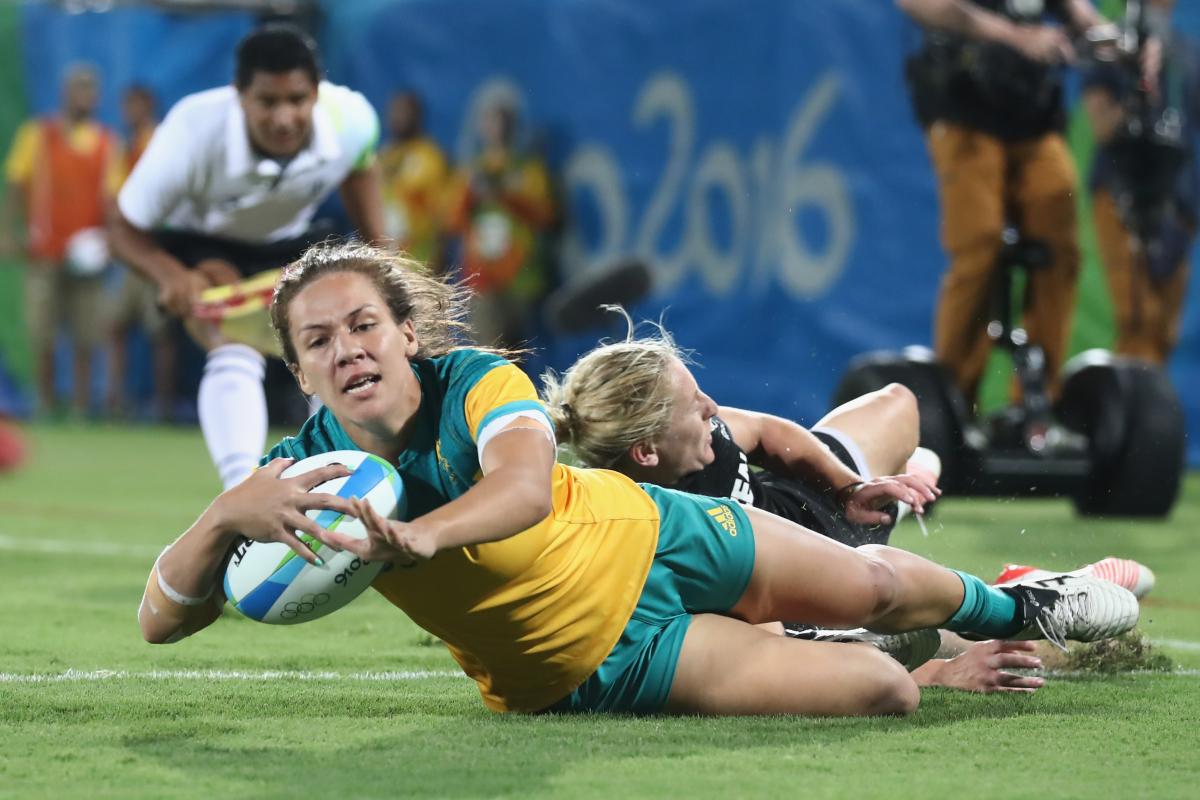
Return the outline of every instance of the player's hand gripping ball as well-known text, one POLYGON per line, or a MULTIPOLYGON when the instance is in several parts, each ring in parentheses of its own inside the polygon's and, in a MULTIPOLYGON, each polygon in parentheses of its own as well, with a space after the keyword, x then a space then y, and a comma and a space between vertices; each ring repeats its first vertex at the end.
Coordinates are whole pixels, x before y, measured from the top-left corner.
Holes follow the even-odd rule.
MULTIPOLYGON (((366 562, 347 551, 337 552, 306 533, 296 531, 299 538, 311 547, 324 562, 323 567, 309 564, 284 543, 246 540, 239 544, 230 559, 224 578, 224 591, 230 603, 248 618, 271 624, 294 624, 318 618, 344 606, 364 591, 384 567, 385 562, 366 562)), ((383 459, 361 451, 335 451, 300 460, 282 473, 281 478, 290 478, 330 464, 341 464, 353 471, 349 476, 336 478, 314 487, 311 492, 361 498, 384 518, 398 519, 404 515, 406 504, 402 481, 394 468, 383 459)), ((358 538, 366 538, 367 531, 359 520, 332 510, 314 510, 306 514, 323 528, 358 538)))

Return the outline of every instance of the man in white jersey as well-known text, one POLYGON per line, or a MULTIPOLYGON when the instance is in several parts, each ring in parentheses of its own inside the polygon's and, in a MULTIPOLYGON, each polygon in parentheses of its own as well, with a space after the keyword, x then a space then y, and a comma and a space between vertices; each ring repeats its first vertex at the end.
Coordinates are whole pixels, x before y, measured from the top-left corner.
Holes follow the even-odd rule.
POLYGON ((233 283, 251 274, 285 265, 326 234, 310 226, 316 209, 336 188, 359 235, 370 243, 382 239, 384 229, 380 183, 374 156, 379 133, 378 116, 362 94, 321 80, 315 46, 301 31, 274 24, 251 33, 237 47, 235 84, 190 95, 178 102, 162 122, 118 196, 118 211, 111 226, 111 245, 117 257, 157 283, 160 304, 179 318, 208 355, 198 397, 200 423, 211 455, 226 488, 239 482, 254 469, 266 443, 265 356, 248 345, 230 342, 213 323, 194 318, 193 311, 202 290, 233 283))

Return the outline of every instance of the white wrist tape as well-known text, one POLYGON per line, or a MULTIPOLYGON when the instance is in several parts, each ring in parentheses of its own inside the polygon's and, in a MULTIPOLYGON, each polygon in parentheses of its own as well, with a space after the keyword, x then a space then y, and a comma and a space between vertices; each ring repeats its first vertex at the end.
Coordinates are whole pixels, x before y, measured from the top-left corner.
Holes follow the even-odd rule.
POLYGON ((194 597, 182 594, 168 584, 163 576, 159 563, 170 547, 168 546, 158 558, 155 563, 154 568, 156 573, 158 586, 166 597, 177 604, 185 606, 194 606, 201 605, 212 597, 214 588, 210 587, 209 591, 202 597, 194 597))

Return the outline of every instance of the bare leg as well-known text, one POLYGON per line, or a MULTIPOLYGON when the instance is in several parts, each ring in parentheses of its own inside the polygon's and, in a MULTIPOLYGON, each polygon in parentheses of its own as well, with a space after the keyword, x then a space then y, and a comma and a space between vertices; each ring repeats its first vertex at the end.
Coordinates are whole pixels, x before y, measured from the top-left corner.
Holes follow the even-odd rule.
POLYGON ((813 428, 831 428, 849 437, 861 448, 873 477, 904 473, 906 461, 919 444, 919 415, 916 397, 908 388, 895 382, 883 388, 850 401, 836 408, 815 424, 813 428))
POLYGON ((107 406, 109 415, 114 418, 121 416, 129 411, 126 401, 126 391, 128 356, 128 339, 129 329, 124 325, 118 325, 112 329, 109 354, 109 373, 107 406))
POLYGON ((872 646, 801 641, 774 635, 757 627, 722 616, 704 614, 695 616, 685 637, 666 709, 674 713, 735 715, 742 714, 798 714, 820 716, 902 714, 914 711, 919 702, 919 689, 901 665, 872 646))
POLYGON ((43 347, 38 351, 36 359, 36 371, 39 396, 38 400, 40 412, 54 412, 57 405, 57 394, 55 385, 54 364, 54 350, 52 344, 43 347))
POLYGON ((959 610, 965 594, 962 581, 956 573, 911 553, 879 545, 866 545, 855 550, 779 517, 751 508, 746 508, 755 536, 755 564, 748 588, 730 613, 751 623, 796 619, 819 625, 839 627, 866 627, 883 632, 897 632, 940 626, 959 610))
POLYGON ((92 372, 91 365, 92 349, 87 345, 75 343, 72 348, 73 356, 73 411, 80 416, 86 416, 89 410, 92 372))
POLYGON ((154 372, 154 404, 160 420, 165 421, 171 417, 175 388, 176 349, 169 330, 163 330, 152 338, 154 372))

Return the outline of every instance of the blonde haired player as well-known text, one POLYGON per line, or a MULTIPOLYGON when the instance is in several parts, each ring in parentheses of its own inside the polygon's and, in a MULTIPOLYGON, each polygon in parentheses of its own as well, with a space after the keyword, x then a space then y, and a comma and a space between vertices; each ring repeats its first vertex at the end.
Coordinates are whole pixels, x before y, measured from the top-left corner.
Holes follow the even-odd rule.
POLYGON ((1102 637, 1124 631, 1137 621, 1137 601, 1120 587, 1090 578, 1069 578, 1002 589, 886 546, 853 550, 758 509, 635 483, 618 472, 574 468, 557 463, 553 426, 528 377, 499 354, 460 345, 463 298, 404 260, 365 246, 313 248, 284 271, 271 312, 288 364, 305 392, 316 394, 325 404, 302 429, 273 448, 263 468, 216 499, 152 568, 139 618, 146 640, 170 642, 214 622, 222 600, 216 578, 236 537, 286 542, 311 563, 316 559, 294 534, 297 529, 367 560, 393 563, 373 586, 419 625, 442 640, 495 711, 596 711, 830 715, 904 713, 916 707, 920 694, 905 669, 873 648, 797 640, 769 634, 751 623, 791 617, 901 631, 941 625, 986 636, 1102 637), (289 480, 278 477, 290 460, 348 447, 372 453, 393 463, 404 480, 410 515, 405 521, 385 521, 362 504, 306 491, 345 471, 332 467, 289 480), (319 507, 353 513, 365 522, 370 537, 361 541, 322 529, 303 512, 319 507))
MULTIPOLYGON (((886 544, 897 515, 892 505, 915 494, 917 513, 936 496, 937 455, 918 447, 919 415, 915 396, 897 383, 836 408, 809 430, 787 419, 719 405, 700 389, 688 365, 690 359, 660 324, 653 335, 635 339, 633 321, 625 314, 628 330, 625 340, 602 344, 578 359, 561 377, 549 373, 544 378, 544 395, 560 441, 584 465, 618 470, 635 479, 694 493, 728 498, 777 514, 847 545, 886 544)), ((887 651, 908 667, 921 685, 941 685, 973 691, 1031 691, 1043 685, 1042 679, 1004 670, 1041 666, 1028 642, 989 642, 967 646, 948 639, 949 651, 960 651, 954 659, 925 662, 939 649, 937 631, 884 637, 867 631, 825 631, 790 621, 780 627, 788 635, 834 641, 867 641, 887 651)), ((1106 578, 1136 592, 1144 585, 1106 568, 1115 559, 1105 559, 1098 570, 1074 573, 1106 578)), ((1010 567, 996 583, 1051 578, 1061 573, 1010 567)))

